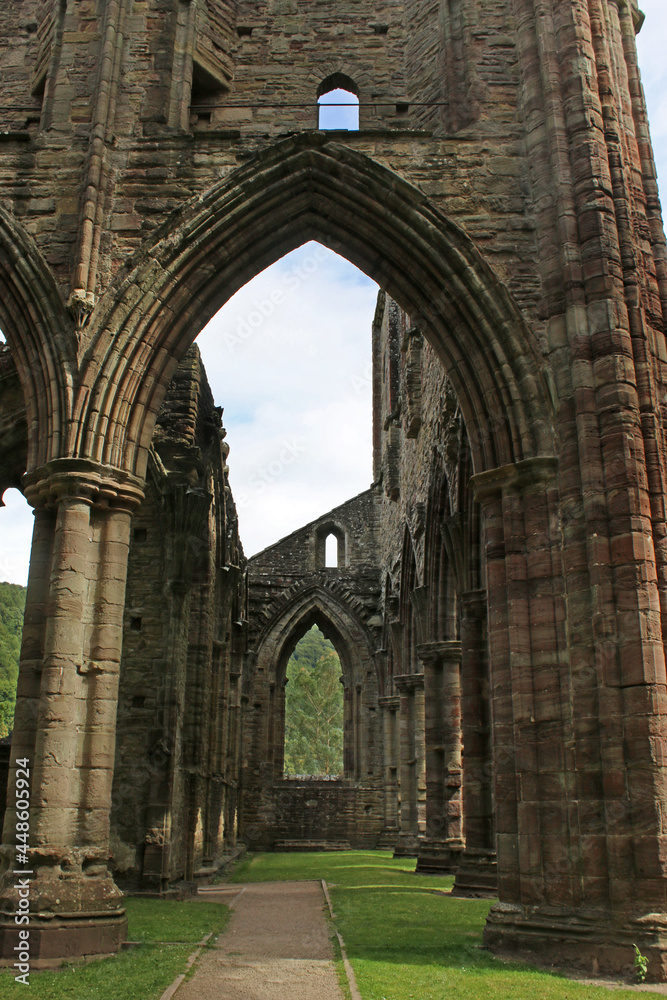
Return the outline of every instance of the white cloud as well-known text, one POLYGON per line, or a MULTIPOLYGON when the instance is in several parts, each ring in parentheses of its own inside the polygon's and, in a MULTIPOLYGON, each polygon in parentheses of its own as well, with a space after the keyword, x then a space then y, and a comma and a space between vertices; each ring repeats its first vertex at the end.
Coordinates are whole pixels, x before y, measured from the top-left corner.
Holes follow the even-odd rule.
POLYGON ((225 306, 198 338, 215 398, 223 405, 230 449, 230 479, 239 510, 241 537, 247 554, 254 553, 368 487, 372 479, 370 358, 371 328, 378 288, 351 264, 318 244, 308 243, 256 277, 225 306))
POLYGON ((0 536, 2 544, 0 551, 0 581, 27 585, 28 564, 33 525, 33 517, 31 509, 20 492, 14 489, 5 490, 3 499, 5 506, 0 509, 0 536))

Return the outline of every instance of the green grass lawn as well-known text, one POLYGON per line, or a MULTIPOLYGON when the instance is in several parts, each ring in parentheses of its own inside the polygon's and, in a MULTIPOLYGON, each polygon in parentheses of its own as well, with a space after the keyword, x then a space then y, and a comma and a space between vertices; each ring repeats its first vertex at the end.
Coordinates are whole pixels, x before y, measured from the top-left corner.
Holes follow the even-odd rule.
POLYGON ((73 965, 51 972, 31 972, 29 986, 14 982, 14 973, 7 969, 0 972, 0 998, 33 997, 42 1000, 59 1000, 71 997, 75 1000, 156 1000, 185 968, 187 958, 197 942, 210 932, 217 934, 224 928, 229 911, 224 905, 208 902, 157 900, 126 898, 129 924, 128 940, 141 942, 141 946, 125 950, 115 956, 83 965, 73 965))
POLYGON ((414 875, 415 860, 395 859, 382 852, 329 852, 313 854, 263 854, 244 859, 236 868, 231 879, 236 882, 275 880, 325 879, 330 886, 337 927, 344 940, 363 1000, 628 1000, 639 995, 627 988, 611 991, 604 987, 590 986, 521 964, 503 962, 481 949, 483 925, 491 902, 484 900, 461 900, 440 894, 450 889, 453 879, 414 875))

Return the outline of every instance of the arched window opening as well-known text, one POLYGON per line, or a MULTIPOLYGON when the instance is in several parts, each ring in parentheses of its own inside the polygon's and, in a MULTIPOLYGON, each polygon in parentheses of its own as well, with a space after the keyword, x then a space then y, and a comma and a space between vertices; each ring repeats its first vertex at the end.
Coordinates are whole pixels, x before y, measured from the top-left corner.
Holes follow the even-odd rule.
POLYGON ((317 625, 313 625, 297 643, 287 665, 286 677, 285 712, 284 773, 286 777, 324 777, 335 778, 342 775, 344 768, 343 752, 344 738, 344 695, 341 680, 341 664, 333 643, 325 637, 317 625))
POLYGON ((338 130, 359 131, 359 95, 355 84, 351 79, 343 74, 334 74, 322 82, 318 90, 318 128, 324 130, 338 130))
POLYGON ((321 569, 326 568, 333 569, 347 566, 346 532, 338 526, 329 521, 317 527, 315 534, 315 568, 321 569))
POLYGON ((325 543, 325 568, 337 568, 339 564, 339 540, 332 532, 326 536, 325 543))

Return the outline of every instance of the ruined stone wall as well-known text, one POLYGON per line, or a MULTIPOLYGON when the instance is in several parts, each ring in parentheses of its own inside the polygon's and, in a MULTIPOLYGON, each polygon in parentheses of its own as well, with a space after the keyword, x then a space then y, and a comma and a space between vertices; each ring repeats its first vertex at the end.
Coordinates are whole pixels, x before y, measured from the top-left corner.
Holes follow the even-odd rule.
POLYGON ((133 520, 123 639, 112 818, 112 847, 115 871, 123 887, 162 892, 175 882, 192 881, 196 872, 235 844, 236 831, 235 801, 239 770, 238 748, 230 741, 230 714, 241 711, 238 681, 242 651, 238 627, 243 560, 225 462, 227 451, 219 411, 215 408, 197 348, 192 348, 170 386, 155 433, 145 499, 133 520))
POLYGON ((373 849, 379 847, 384 807, 383 791, 378 782, 366 781, 363 785, 347 781, 301 780, 286 778, 279 782, 267 783, 257 790, 257 798, 242 835, 252 849, 289 850, 301 850, 329 848, 350 849, 373 849))
POLYGON ((374 470, 378 500, 378 556, 382 577, 382 641, 377 656, 382 694, 385 822, 381 842, 400 853, 418 856, 418 870, 455 874, 458 893, 496 891, 490 726, 486 580, 481 547, 481 516, 470 489, 471 461, 469 439, 459 404, 441 363, 415 323, 387 294, 380 292, 373 327, 373 408, 374 470))
MULTIPOLYGON (((227 477, 227 447, 219 409, 215 407, 197 347, 191 349, 172 382, 159 417, 153 445, 145 499, 133 518, 123 640, 113 793, 112 846, 114 869, 121 884, 128 889, 161 891, 192 876, 236 843, 236 803, 240 772, 239 717, 241 713, 241 667, 244 644, 239 624, 243 602, 243 556, 235 508, 227 477)), ((0 490, 20 486, 28 449, 22 389, 8 347, 0 344, 0 490)))
MULTIPOLYGON (((471 647, 486 649, 484 615, 466 632, 464 600, 474 589, 485 609, 479 547, 479 517, 471 509, 469 447, 460 407, 441 363, 419 329, 391 298, 380 292, 373 329, 375 482, 372 489, 251 558, 248 565, 248 656, 251 663, 248 724, 245 740, 243 834, 249 843, 262 848, 327 843, 392 846, 400 853, 418 855, 422 870, 456 872, 465 843, 462 751, 471 786, 484 787, 483 847, 492 855, 488 713, 488 687, 483 666, 478 677, 471 661, 471 647), (363 706, 371 715, 364 771, 357 781, 308 781, 281 777, 285 664, 297 640, 314 621, 332 638, 349 673, 350 656, 331 624, 337 602, 366 626, 372 656, 361 676, 363 706), (324 536, 329 532, 339 533, 339 567, 324 568, 324 536), (461 691, 461 659, 467 675, 461 691)), ((346 706, 357 680, 346 679, 346 706)), ((469 804, 476 817, 480 807, 471 799, 469 804)))
MULTIPOLYGON (((341 73, 353 79, 361 95, 361 132, 340 134, 344 142, 415 183, 450 217, 465 228, 535 322, 540 293, 528 163, 525 154, 513 14, 506 3, 360 2, 343 12, 339 3, 278 2, 216 4, 225 14, 217 20, 211 4, 189 14, 194 23, 180 24, 172 7, 149 0, 143 5, 120 3, 123 30, 109 55, 112 102, 90 100, 104 74, 99 60, 106 38, 94 5, 70 5, 56 18, 43 108, 30 90, 41 63, 39 33, 42 5, 24 3, 24 56, 2 64, 0 121, 9 131, 0 149, 0 198, 29 230, 65 288, 72 277, 88 309, 129 255, 185 200, 204 191, 274 141, 317 126, 317 87, 330 74, 341 73), (206 62, 201 55, 215 21, 220 64, 218 88, 195 90, 194 106, 189 110, 191 80, 183 61, 206 62), (84 197, 100 228, 82 229, 78 218, 84 197), (465 94, 442 86, 443 59, 449 76, 465 94), (64 38, 69 53, 65 62, 57 56, 64 38), (452 110, 422 105, 447 100, 452 110), (430 61, 440 37, 446 48, 430 61), (90 138, 97 120, 99 140, 90 138), (124 67, 115 77, 114 59, 124 67)), ((0 37, 13 37, 17 13, 14 3, 0 11, 0 37)))
POLYGON ((465 484, 459 484, 459 463, 466 448, 466 433, 459 405, 442 365, 420 330, 392 299, 380 292, 378 311, 381 320, 378 324, 377 364, 381 371, 381 396, 374 416, 379 442, 379 465, 376 473, 382 496, 379 537, 381 563, 390 580, 392 594, 399 595, 401 582, 402 558, 406 529, 409 533, 415 556, 417 571, 416 586, 427 584, 427 514, 435 478, 440 469, 448 469, 451 494, 451 514, 460 513, 465 484))
POLYGON ((377 518, 377 494, 372 488, 329 512, 252 557, 248 563, 248 647, 255 650, 274 615, 295 595, 311 587, 319 587, 339 596, 351 606, 362 623, 371 628, 376 627, 378 588, 375 555, 379 540, 377 518), (343 531, 345 536, 344 555, 338 567, 324 567, 324 552, 317 543, 331 527, 343 531))
POLYGON ((361 847, 375 846, 382 826, 382 727, 378 709, 378 675, 374 656, 381 632, 377 521, 378 495, 372 488, 261 552, 248 561, 248 644, 249 678, 247 723, 244 737, 243 836, 252 846, 273 847, 281 843, 345 843, 361 847), (327 782, 283 777, 285 667, 295 644, 315 623, 334 644, 341 661, 344 690, 344 776, 327 782), (325 537, 330 533, 338 535, 338 567, 325 567, 325 537))
MULTIPOLYGON (((665 447, 667 258, 634 38, 641 19, 635 0, 418 0, 394 4, 270 0, 256 4, 13 0, 0 8, 0 318, 23 382, 29 440, 26 494, 36 508, 36 530, 27 606, 14 753, 37 755, 33 787, 36 835, 50 857, 35 859, 36 943, 57 958, 72 914, 87 913, 79 952, 118 949, 126 922, 120 898, 106 870, 110 763, 130 518, 141 496, 155 419, 165 391, 197 333, 229 296, 257 272, 306 239, 320 239, 366 269, 411 316, 405 339, 406 377, 387 416, 387 448, 376 433, 376 462, 386 453, 386 615, 378 672, 385 721, 384 789, 401 784, 400 816, 385 814, 385 832, 399 827, 403 852, 428 839, 433 864, 477 859, 491 878, 483 690, 492 691, 499 905, 490 912, 486 943, 560 962, 566 952, 603 972, 626 968, 636 940, 658 978, 667 977, 667 902, 661 816, 667 795, 664 649, 667 638, 667 451, 665 447), (442 359, 466 420, 471 462, 439 453, 438 489, 426 490, 428 435, 417 404, 419 333, 425 333, 442 359), (315 96, 330 75, 360 91, 361 131, 326 135, 315 131, 315 96), (470 479, 475 498, 455 503, 448 486, 470 479), (75 725, 95 718, 82 750, 75 725), (436 578, 448 611, 434 617, 436 578), (429 514, 437 494, 442 532, 429 514)), ((175 486, 165 502, 171 533, 163 563, 170 588, 169 642, 178 664, 161 722, 176 748, 189 742, 178 722, 184 673, 202 671, 210 617, 200 564, 190 577, 175 555, 203 517, 206 490, 191 489, 187 460, 174 467, 156 450, 175 486)), ((173 876, 163 822, 170 793, 195 801, 201 775, 167 747, 168 764, 151 807, 151 877, 161 884, 173 876)), ((317 590, 353 650, 364 649, 364 629, 325 586, 317 590)), ((259 710, 248 731, 275 776, 279 743, 259 710)), ((16 887, 7 879, 0 895, 0 946, 11 956, 16 887)), ((304 595, 275 626, 280 649, 313 606, 304 595)), ((230 669, 229 746, 239 746, 238 670, 230 669)), ((173 844, 179 870, 193 870, 196 851, 173 844)), ((364 740, 349 758, 358 772, 373 756, 364 740)), ((198 842, 198 810, 187 814, 189 846, 198 842)), ((363 696, 347 706, 356 720, 363 696)))

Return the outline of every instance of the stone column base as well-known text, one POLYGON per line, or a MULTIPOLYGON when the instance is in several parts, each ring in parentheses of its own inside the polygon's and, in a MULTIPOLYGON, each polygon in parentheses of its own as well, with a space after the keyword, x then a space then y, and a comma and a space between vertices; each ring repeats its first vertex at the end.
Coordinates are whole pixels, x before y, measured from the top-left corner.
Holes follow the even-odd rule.
POLYGON ((418 857, 420 850, 421 840, 418 834, 410 832, 408 833, 403 832, 398 834, 394 849, 394 857, 418 857))
POLYGON ((103 956, 117 953, 127 938, 127 919, 124 908, 112 913, 78 913, 70 915, 56 914, 49 920, 31 915, 27 928, 16 926, 13 917, 4 914, 0 915, 0 967, 13 966, 17 957, 16 946, 24 943, 19 937, 20 930, 29 930, 29 964, 31 969, 55 967, 65 961, 88 956, 103 956))
POLYGON ((456 873, 459 867, 463 850, 463 844, 459 841, 451 841, 426 838, 420 844, 416 872, 427 874, 434 874, 451 875, 456 873))
MULTIPOLYGON (((11 966, 16 959, 15 946, 21 942, 21 931, 29 930, 28 948, 30 968, 52 967, 64 960, 117 953, 127 936, 127 920, 123 897, 108 871, 106 860, 95 856, 94 849, 71 848, 68 852, 56 851, 50 847, 31 848, 28 855, 33 877, 24 878, 10 870, 5 872, 0 898, 0 961, 11 966), (14 916, 25 912, 30 916, 27 924, 16 924, 14 916)), ((3 845, 0 854, 11 855, 10 850, 3 845)))
POLYGON ((481 849, 466 849, 461 856, 459 866, 457 870, 452 895, 462 897, 473 897, 493 898, 498 896, 497 862, 495 852, 481 849))
POLYGON ((543 967, 576 970, 591 975, 633 977, 634 943, 649 960, 647 979, 654 982, 667 981, 667 913, 653 913, 632 917, 615 916, 602 910, 589 911, 545 906, 528 907, 498 902, 490 911, 484 933, 484 945, 496 954, 527 960, 543 967))
POLYGON ((380 833, 377 844, 377 849, 382 850, 394 850, 398 840, 399 832, 397 828, 393 828, 385 827, 380 833))

